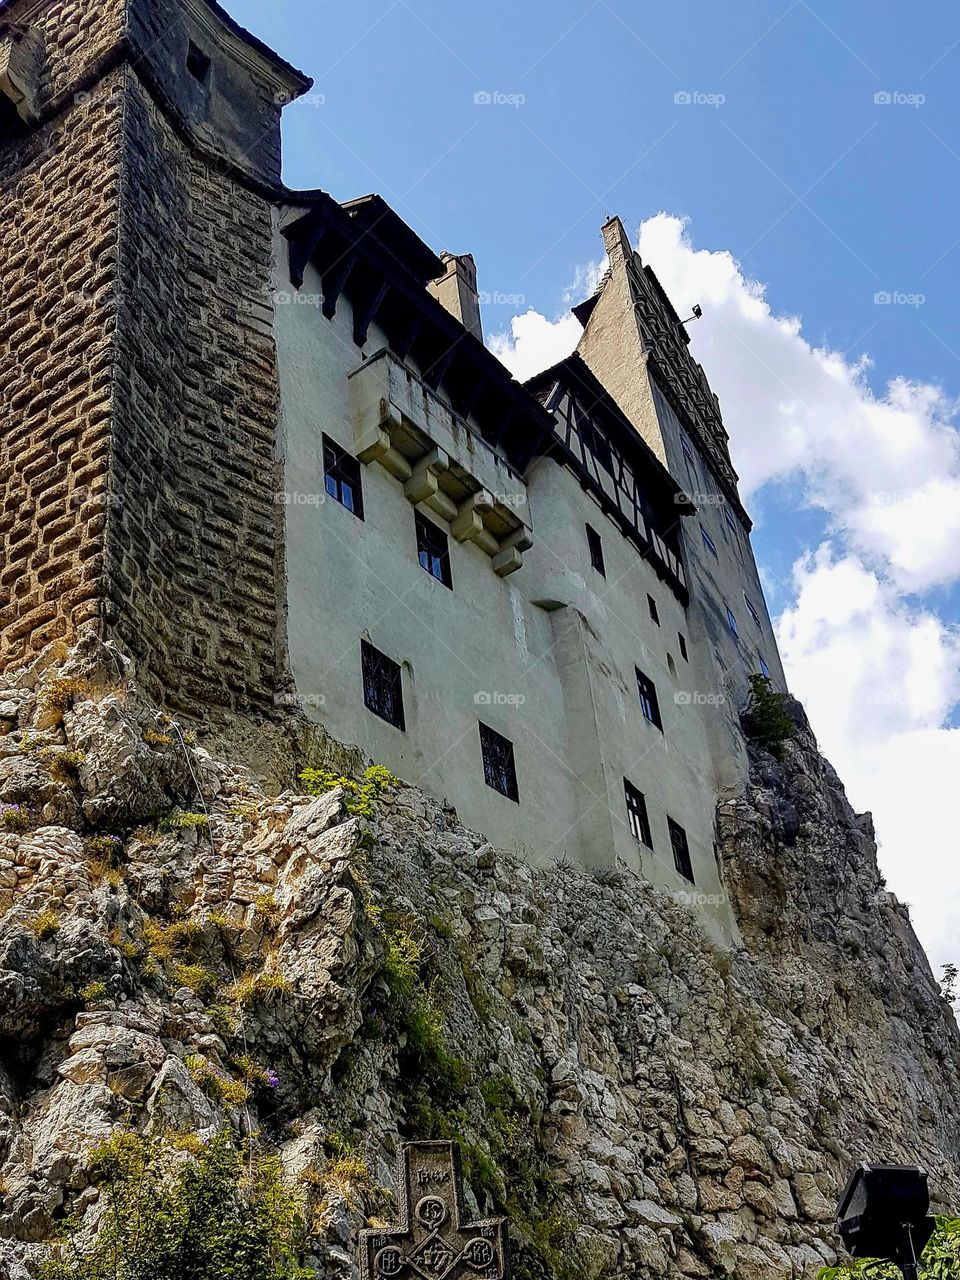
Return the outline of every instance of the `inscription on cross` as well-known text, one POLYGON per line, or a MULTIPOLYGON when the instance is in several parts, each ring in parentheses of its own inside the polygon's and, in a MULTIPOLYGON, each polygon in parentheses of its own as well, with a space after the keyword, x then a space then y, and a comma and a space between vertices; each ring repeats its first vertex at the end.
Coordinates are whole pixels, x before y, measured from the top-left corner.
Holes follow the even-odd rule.
POLYGON ((360 1260, 361 1280, 474 1280, 510 1280, 505 1217, 467 1223, 463 1200, 463 1183, 459 1150, 454 1142, 443 1141, 403 1143, 398 1164, 400 1224, 398 1228, 366 1230, 360 1232, 360 1260))

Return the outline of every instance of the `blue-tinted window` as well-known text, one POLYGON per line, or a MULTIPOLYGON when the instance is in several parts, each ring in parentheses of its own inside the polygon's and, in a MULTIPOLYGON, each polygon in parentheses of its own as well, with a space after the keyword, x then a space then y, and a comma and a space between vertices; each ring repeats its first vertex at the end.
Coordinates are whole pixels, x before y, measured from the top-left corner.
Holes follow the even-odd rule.
POLYGON ((704 547, 712 554, 714 558, 719 559, 717 548, 712 539, 701 523, 700 529, 704 547))

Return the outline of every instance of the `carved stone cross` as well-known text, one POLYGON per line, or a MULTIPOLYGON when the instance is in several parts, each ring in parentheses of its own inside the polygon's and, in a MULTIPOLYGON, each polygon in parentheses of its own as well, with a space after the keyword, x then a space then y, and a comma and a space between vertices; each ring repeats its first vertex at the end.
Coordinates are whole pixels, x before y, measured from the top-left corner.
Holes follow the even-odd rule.
POLYGON ((400 1226, 395 1229, 372 1229, 360 1231, 360 1280, 476 1280, 510 1280, 505 1217, 467 1223, 463 1200, 463 1181, 458 1147, 450 1140, 403 1143, 398 1164, 400 1226))

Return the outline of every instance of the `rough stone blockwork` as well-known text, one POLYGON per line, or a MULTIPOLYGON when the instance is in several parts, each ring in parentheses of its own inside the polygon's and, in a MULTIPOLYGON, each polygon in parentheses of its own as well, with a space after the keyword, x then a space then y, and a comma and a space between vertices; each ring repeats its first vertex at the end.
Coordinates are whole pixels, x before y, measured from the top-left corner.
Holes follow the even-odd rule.
MULTIPOLYGON (((0 490, 0 668, 61 636, 67 636, 98 615, 106 509, 105 497, 116 321, 117 219, 120 182, 121 124, 120 72, 115 72, 25 141, 0 143, 0 490)), ((80 26, 77 14, 91 14, 90 5, 52 5, 49 20, 63 22, 76 38, 63 44, 47 82, 55 91, 63 85, 90 34, 80 26)))
POLYGON ((833 1258, 833 1204, 850 1165, 863 1157, 922 1161, 941 1205, 960 1206, 960 1038, 903 911, 881 885, 868 820, 856 817, 803 721, 781 764, 753 748, 751 787, 720 810, 721 859, 745 944, 729 954, 712 947, 692 912, 638 877, 560 867, 533 869, 460 827, 453 814, 409 787, 388 788, 371 814, 349 812, 340 788, 313 800, 289 790, 269 799, 247 774, 186 743, 118 675, 120 657, 89 642, 60 665, 40 660, 0 688, 0 804, 22 806, 0 838, 0 1255, 15 1280, 42 1255, 51 1229, 72 1208, 96 1219, 97 1194, 84 1168, 90 1146, 123 1121, 209 1135, 218 1124, 260 1129, 307 1194, 318 1275, 356 1280, 355 1235, 371 1218, 393 1222, 393 1157, 399 1137, 455 1137, 464 1147, 470 1215, 508 1210, 518 1280, 596 1277, 806 1280, 833 1258), (210 823, 157 834, 153 816, 176 805, 210 810, 210 823), (123 850, 88 843, 91 830, 123 836, 123 850))
POLYGON ((277 520, 274 437, 278 406, 276 352, 262 315, 270 269, 270 206, 186 146, 132 74, 128 73, 127 145, 123 203, 121 307, 108 561, 115 633, 138 659, 144 681, 155 697, 169 696, 185 713, 224 706, 242 710, 269 704, 273 694, 277 624, 277 520))

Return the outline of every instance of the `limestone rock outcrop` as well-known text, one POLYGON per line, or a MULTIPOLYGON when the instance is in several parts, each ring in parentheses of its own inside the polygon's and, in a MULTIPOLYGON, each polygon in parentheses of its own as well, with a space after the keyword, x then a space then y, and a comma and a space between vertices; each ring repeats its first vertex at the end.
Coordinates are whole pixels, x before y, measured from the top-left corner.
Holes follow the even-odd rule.
POLYGON ((387 786, 375 800, 339 786, 313 798, 289 789, 268 795, 249 771, 226 762, 143 703, 118 652, 91 642, 70 654, 39 659, 0 691, 0 1274, 28 1276, 68 1211, 96 1224, 98 1193, 87 1172, 91 1148, 120 1123, 206 1137, 225 1123, 278 1149, 309 1200, 317 1274, 355 1278, 354 1233, 371 1220, 391 1220, 394 1153, 401 1138, 455 1136, 464 1148, 471 1210, 509 1212, 517 1277, 623 1276, 800 1280, 834 1260, 833 1205, 850 1166, 859 1158, 921 1161, 942 1204, 960 1206, 960 1037, 902 907, 880 880, 869 818, 855 816, 800 713, 782 762, 752 747, 752 785, 720 805, 717 851, 743 943, 727 952, 710 943, 691 908, 629 873, 527 864, 461 827, 452 811, 407 786, 387 786))

